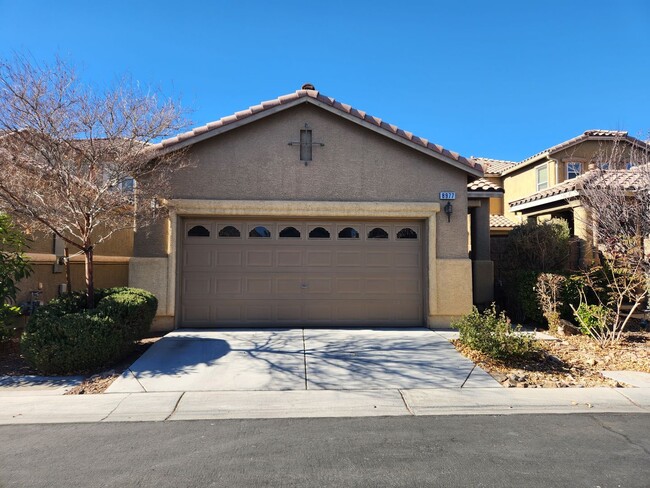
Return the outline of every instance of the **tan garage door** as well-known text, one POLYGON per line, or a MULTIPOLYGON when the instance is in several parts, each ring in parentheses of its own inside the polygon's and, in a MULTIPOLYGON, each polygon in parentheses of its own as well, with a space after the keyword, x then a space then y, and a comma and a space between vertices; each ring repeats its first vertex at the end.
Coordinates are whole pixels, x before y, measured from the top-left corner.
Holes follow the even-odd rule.
POLYGON ((420 222, 354 222, 240 221, 187 219, 183 223, 179 326, 184 327, 342 325, 421 325, 423 321, 423 301, 422 226, 420 222))

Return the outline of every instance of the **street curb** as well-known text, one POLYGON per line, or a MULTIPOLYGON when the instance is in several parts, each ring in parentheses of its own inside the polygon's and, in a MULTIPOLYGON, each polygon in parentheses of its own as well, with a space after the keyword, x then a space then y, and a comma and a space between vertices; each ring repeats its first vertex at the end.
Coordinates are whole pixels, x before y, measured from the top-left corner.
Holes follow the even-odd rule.
POLYGON ((564 388, 560 389, 454 388, 390 390, 300 390, 278 391, 229 391, 130 393, 55 396, 39 395, 0 395, 0 425, 99 422, 165 421, 211 419, 239 419, 395 416, 546 414, 595 413, 650 413, 650 388, 564 388))

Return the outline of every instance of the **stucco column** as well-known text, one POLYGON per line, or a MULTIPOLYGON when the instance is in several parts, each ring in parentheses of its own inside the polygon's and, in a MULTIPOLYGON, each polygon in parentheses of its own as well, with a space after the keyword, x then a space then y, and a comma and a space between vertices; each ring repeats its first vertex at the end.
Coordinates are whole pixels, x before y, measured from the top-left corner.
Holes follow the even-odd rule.
POLYGON ((471 236, 473 283, 473 298, 474 304, 483 305, 491 303, 494 298, 494 268, 490 253, 490 234, 489 211, 489 199, 481 199, 480 206, 472 208, 471 213, 471 236))

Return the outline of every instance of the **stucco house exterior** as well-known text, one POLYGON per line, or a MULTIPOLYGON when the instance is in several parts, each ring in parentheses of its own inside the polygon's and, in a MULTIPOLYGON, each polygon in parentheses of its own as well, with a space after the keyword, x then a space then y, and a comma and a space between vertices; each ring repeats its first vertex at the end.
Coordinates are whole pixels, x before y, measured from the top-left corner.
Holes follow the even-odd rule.
POLYGON ((152 149, 166 151, 185 150, 192 164, 174 174, 170 193, 164 201, 170 214, 157 224, 135 232, 128 277, 129 285, 153 291, 160 300, 156 328, 165 329, 178 327, 332 325, 448 326, 452 319, 470 311, 473 301, 491 299, 492 280, 489 252, 489 198, 504 195, 501 189, 470 186, 484 174, 481 165, 318 92, 307 84, 300 91, 260 104, 160 143, 152 149), (468 255, 468 240, 471 244, 473 261, 468 255))
POLYGON ((649 143, 631 136, 626 131, 598 130, 589 130, 578 136, 553 146, 518 162, 479 158, 471 158, 485 168, 485 177, 504 190, 503 200, 490 199, 491 217, 491 236, 496 237, 506 235, 513 226, 528 219, 541 220, 556 217, 566 219, 572 233, 579 243, 577 261, 583 264, 593 258, 597 243, 593 239, 591 228, 594 223, 592 216, 588 215, 580 200, 581 184, 585 178, 597 176, 601 185, 612 185, 635 192, 644 183, 639 180, 644 174, 634 170, 636 166, 648 162, 649 143))

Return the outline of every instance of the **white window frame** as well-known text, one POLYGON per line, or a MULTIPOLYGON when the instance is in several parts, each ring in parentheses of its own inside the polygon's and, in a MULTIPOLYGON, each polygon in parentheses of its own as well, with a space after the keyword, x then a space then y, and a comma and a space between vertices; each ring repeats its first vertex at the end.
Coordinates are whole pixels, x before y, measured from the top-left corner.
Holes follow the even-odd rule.
POLYGON ((549 180, 549 174, 548 163, 545 163, 536 167, 535 168, 536 191, 540 191, 549 188, 550 185, 549 180), (546 182, 540 182, 539 176, 542 169, 546 169, 546 182), (546 185, 543 188, 542 185, 546 185))
POLYGON ((583 167, 583 163, 578 161, 568 161, 570 162, 566 162, 566 178, 567 180, 572 179, 574 179, 582 174, 583 167), (577 173, 573 172, 576 176, 571 176, 570 167, 574 165, 578 165, 578 171, 577 173))

